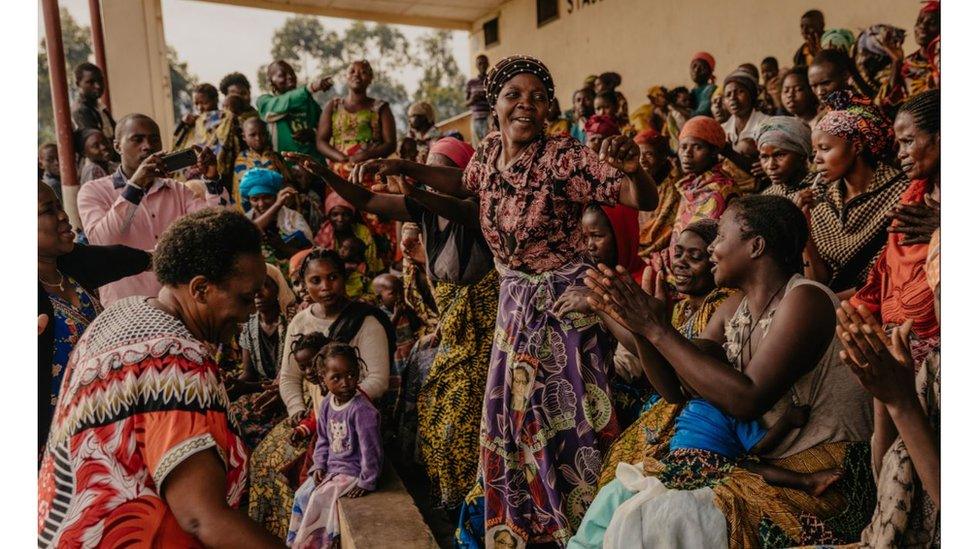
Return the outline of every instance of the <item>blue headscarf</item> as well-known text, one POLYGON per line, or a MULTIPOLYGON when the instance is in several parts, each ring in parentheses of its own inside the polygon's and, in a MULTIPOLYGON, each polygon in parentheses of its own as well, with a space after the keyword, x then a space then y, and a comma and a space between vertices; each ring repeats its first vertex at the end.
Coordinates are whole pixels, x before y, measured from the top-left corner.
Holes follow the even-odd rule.
POLYGON ((269 194, 276 195, 282 188, 284 184, 283 177, 277 172, 272 170, 261 168, 252 168, 245 172, 240 182, 240 193, 241 197, 246 199, 252 196, 269 194))

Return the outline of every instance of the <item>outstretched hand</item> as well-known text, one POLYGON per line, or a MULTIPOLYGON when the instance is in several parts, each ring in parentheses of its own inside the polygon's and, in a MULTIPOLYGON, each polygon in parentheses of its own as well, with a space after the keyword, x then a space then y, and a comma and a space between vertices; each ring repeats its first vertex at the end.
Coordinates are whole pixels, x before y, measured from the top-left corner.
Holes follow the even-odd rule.
POLYGON ((322 176, 329 172, 329 168, 313 157, 306 154, 288 151, 281 154, 285 159, 290 161, 300 168, 314 175, 322 176))
MULTIPOLYGON (((637 285, 625 268, 619 266, 614 270, 601 263, 597 268, 588 269, 584 282, 592 291, 586 300, 594 310, 601 311, 628 330, 636 334, 645 335, 652 329, 668 324, 666 304, 637 285)), ((644 283, 647 287, 651 283, 645 269, 644 283)))
POLYGON ((373 159, 357 164, 353 169, 350 176, 350 180, 354 183, 361 186, 367 186, 367 184, 379 183, 387 177, 395 175, 402 175, 402 162, 398 159, 373 159))
POLYGON ((836 330, 844 349, 840 353, 840 357, 851 370, 865 389, 875 398, 889 406, 911 405, 916 398, 914 386, 914 364, 911 356, 909 337, 912 321, 908 321, 894 329, 889 339, 884 333, 882 328, 863 305, 855 309, 845 300, 837 311, 838 323, 836 330))

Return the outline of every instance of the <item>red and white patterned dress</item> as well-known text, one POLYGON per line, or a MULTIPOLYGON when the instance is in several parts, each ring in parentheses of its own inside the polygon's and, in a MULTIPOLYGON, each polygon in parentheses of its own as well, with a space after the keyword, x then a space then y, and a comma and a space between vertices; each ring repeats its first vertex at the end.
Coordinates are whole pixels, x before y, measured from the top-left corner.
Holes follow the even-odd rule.
POLYGON ((39 475, 38 525, 39 547, 115 547, 124 545, 180 547, 200 547, 200 542, 182 530, 161 496, 159 487, 177 466, 195 453, 214 448, 225 464, 228 502, 236 507, 243 491, 247 459, 242 441, 227 420, 228 399, 211 346, 194 338, 180 320, 148 304, 145 296, 119 300, 95 320, 81 337, 69 361, 39 475))

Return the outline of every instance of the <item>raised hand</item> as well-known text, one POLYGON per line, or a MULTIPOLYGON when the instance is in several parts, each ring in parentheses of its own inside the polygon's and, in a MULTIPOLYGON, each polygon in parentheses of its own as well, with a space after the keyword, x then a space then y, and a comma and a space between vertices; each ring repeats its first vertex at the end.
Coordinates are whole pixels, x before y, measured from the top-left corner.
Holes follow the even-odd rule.
POLYGON ((197 157, 196 166, 197 171, 205 177, 212 180, 217 178, 217 168, 216 170, 217 160, 215 154, 210 148, 198 145, 192 145, 197 157))
POLYGON ((294 152, 285 152, 281 155, 286 159, 293 162, 299 167, 304 170, 315 175, 323 175, 330 171, 329 168, 310 155, 294 152))
POLYGON ((165 153, 161 151, 149 156, 141 163, 132 177, 129 182, 139 187, 144 190, 158 177, 163 177, 167 174, 162 159, 165 153))
POLYGON ((333 85, 333 81, 331 77, 326 77, 319 80, 315 81, 309 83, 309 88, 311 92, 323 92, 331 89, 333 85))
POLYGON ((592 309, 587 301, 590 292, 584 289, 569 289, 560 296, 555 303, 553 309, 555 316, 562 319, 570 313, 574 312, 582 314, 588 314, 592 312, 592 309))
POLYGON ((890 339, 880 337, 875 328, 866 323, 860 325, 856 332, 838 326, 838 334, 843 334, 841 338, 844 350, 840 352, 840 357, 856 376, 863 387, 875 398, 889 406, 901 406, 912 403, 915 398, 914 367, 910 351, 909 334, 912 322, 908 320, 893 331, 890 339))
POLYGON ((599 156, 601 160, 606 162, 612 166, 629 175, 634 173, 641 169, 639 161, 640 157, 640 152, 639 148, 633 140, 627 137, 618 135, 604 139, 601 145, 599 156))

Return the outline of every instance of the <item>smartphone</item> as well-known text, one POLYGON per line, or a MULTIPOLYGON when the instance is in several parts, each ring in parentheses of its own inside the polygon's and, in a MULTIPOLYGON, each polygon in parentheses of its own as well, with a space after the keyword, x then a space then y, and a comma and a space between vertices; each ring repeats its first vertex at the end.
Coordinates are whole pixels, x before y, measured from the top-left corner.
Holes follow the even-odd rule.
POLYGON ((167 173, 171 173, 176 172, 196 164, 197 160, 197 154, 193 148, 186 149, 170 153, 162 157, 162 161, 164 168, 167 173))

